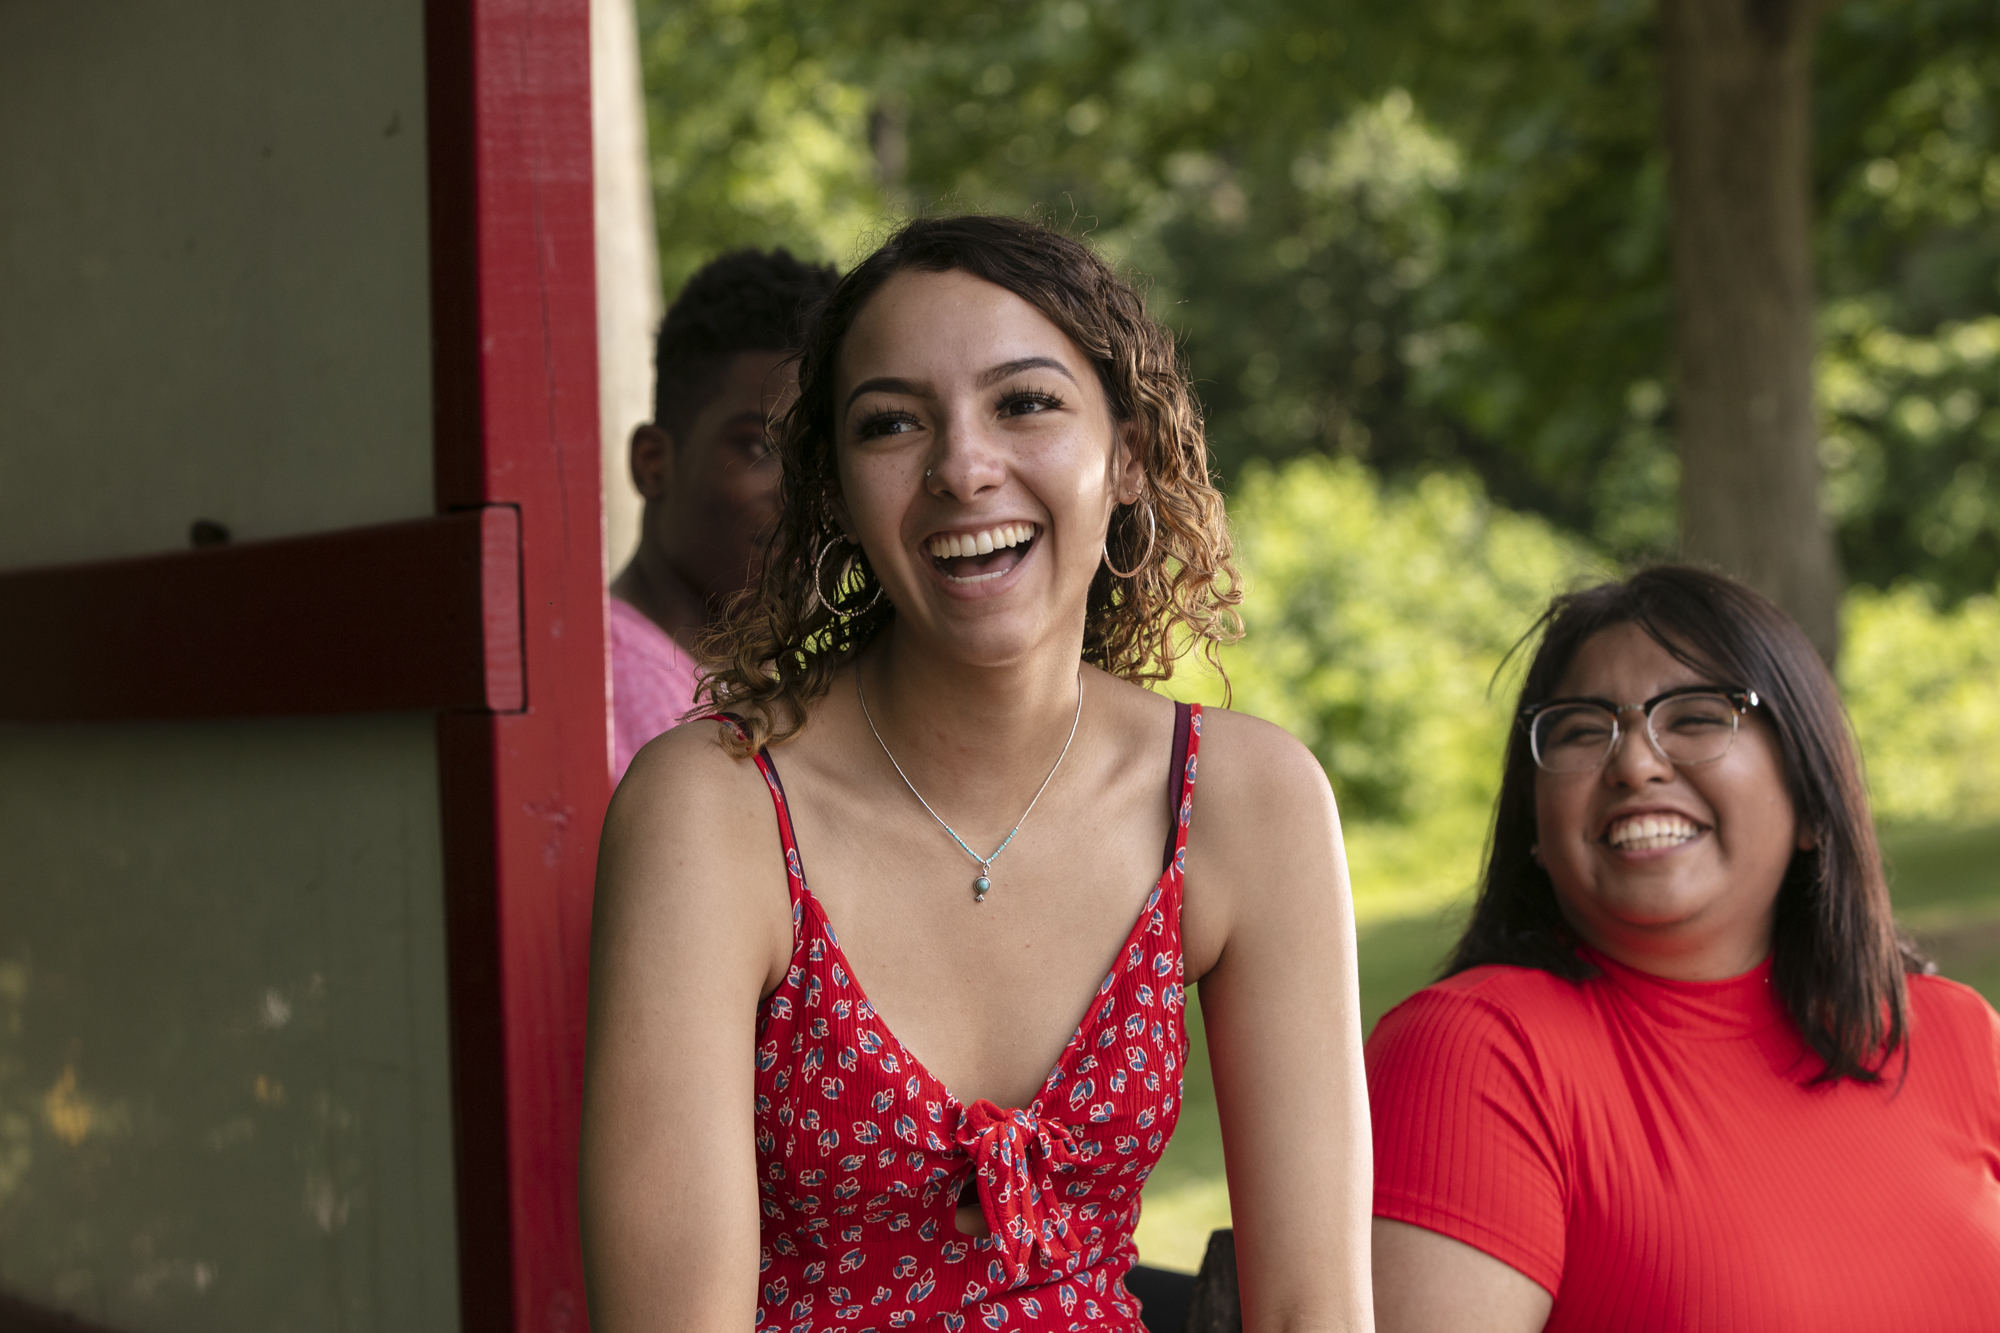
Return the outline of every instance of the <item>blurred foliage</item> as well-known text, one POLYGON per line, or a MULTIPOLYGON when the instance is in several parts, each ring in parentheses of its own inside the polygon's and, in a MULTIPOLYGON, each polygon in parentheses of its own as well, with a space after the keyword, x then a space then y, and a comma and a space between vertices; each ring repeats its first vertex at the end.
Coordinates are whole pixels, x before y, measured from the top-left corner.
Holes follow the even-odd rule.
POLYGON ((1943 323, 1927 334, 1903 334, 1890 323, 1890 301, 1878 295, 1835 302, 1828 310, 1819 392, 1828 424, 1821 450, 1827 469, 1826 500, 1844 535, 1852 574, 1885 585, 1903 571, 1917 569, 1932 586, 1953 597, 1990 589, 2000 562, 2000 507, 1992 500, 1988 476, 2000 477, 2000 315, 1943 323))
POLYGON ((640 0, 641 56, 649 114, 649 135, 663 286, 671 296, 697 268, 721 251, 745 245, 788 246, 806 258, 849 260, 857 239, 884 216, 867 130, 874 99, 847 44, 851 38, 807 7, 729 0, 640 0))
MULTIPOLYGON (((1444 263, 1424 307, 1448 351, 1415 381, 1416 392, 1521 456, 1550 493, 1528 503, 1626 556, 1670 552, 1675 528, 1666 199, 1655 5, 1647 0, 1426 0, 1403 8, 1401 81, 1462 158, 1444 263)), ((1827 13, 1816 54, 1815 188, 1822 217, 1817 244, 1823 286, 1841 308, 1829 323, 1828 358, 1855 362, 1844 336, 1860 331, 1855 298, 1885 327, 1915 338, 1936 338, 1942 324, 1992 313, 2000 299, 2000 144, 1993 89, 2000 86, 2000 32, 1989 0, 1845 0, 1827 13)), ((1943 477, 1985 452, 1979 438, 1963 428, 1933 438, 1920 459, 1860 414, 1842 414, 1829 456, 1840 545, 1851 577, 1878 586, 1916 575, 1954 597, 1989 587, 2000 572, 2000 550, 1985 539, 1938 551, 1935 522, 1915 514, 1943 477), (1883 465, 1878 474, 1849 466, 1869 445, 1883 465), (1888 484, 1878 492, 1858 494, 1876 474, 1888 484)), ((1907 367, 1864 367, 1864 375, 1895 380, 1898 396, 1942 400, 1965 383, 1927 384, 1907 367)))
MULTIPOLYGON (((1250 460, 1312 452, 1359 458, 1391 476, 1469 466, 1504 504, 1540 513, 1625 558, 1671 551, 1676 531, 1664 161, 1654 0, 1421 0, 1403 7, 1277 0, 879 0, 839 7, 784 0, 640 0, 664 273, 670 291, 700 262, 730 244, 777 244, 850 263, 898 217, 919 210, 1039 211, 1148 277, 1155 310, 1183 334, 1225 479, 1250 460)), ((1817 60, 1816 187, 1822 210, 1818 249, 1826 289, 1830 496, 1850 574, 1879 587, 1915 575, 1955 598, 1990 586, 2000 569, 1994 518, 1965 529, 1970 504, 1935 497, 1987 465, 1989 380, 1960 357, 1886 356, 1889 346, 1949 345, 2000 302, 2000 32, 1988 0, 1845 0, 1825 20, 1817 60), (1922 402, 1946 425, 1926 434, 1922 402)))
POLYGON ((1969 597, 1952 610, 1941 610, 1925 588, 1906 585, 1885 593, 1858 587, 1849 594, 1845 610, 1846 643, 1840 667, 1842 690, 1862 746, 1873 804, 1879 819, 1902 822, 1963 823, 2000 820, 2000 603, 1990 594, 1969 597))
MULTIPOLYGON (((1231 498, 1232 520, 1247 584, 1244 639, 1222 653, 1237 707, 1282 725, 1312 748, 1330 776, 1343 814, 1358 909, 1364 917, 1411 910, 1464 894, 1475 880, 1519 682, 1502 664, 1555 593, 1615 573, 1587 547, 1542 519, 1494 504, 1470 474, 1434 472, 1407 484, 1388 484, 1356 460, 1305 456, 1277 466, 1252 463, 1231 498)), ((1169 684, 1179 696, 1219 702, 1220 683, 1198 674, 1169 684)))
POLYGON ((1859 77, 1876 48, 1922 47, 1913 78, 1871 97, 1881 108, 1851 136, 1848 169, 1831 191, 1822 247, 1830 298, 1825 312, 1821 395, 1827 417, 1828 504, 1838 522, 1850 577, 1881 588, 1914 575, 1950 599, 1990 591, 2000 570, 2000 512, 1986 500, 1987 473, 2000 469, 2000 209, 2000 29, 1989 6, 1978 7, 1976 25, 1958 4, 1897 5, 1897 24, 1866 6, 1836 12, 1852 33, 1859 77))
POLYGON ((1507 692, 1489 688, 1504 659, 1553 594, 1601 567, 1586 550, 1542 521, 1492 504, 1469 475, 1433 473, 1406 487, 1387 486, 1358 462, 1308 456, 1275 468, 1257 463, 1248 470, 1231 502, 1242 564, 1248 574, 1244 642, 1223 656, 1241 707, 1280 724, 1312 748, 1330 775, 1344 811, 1360 819, 1411 822, 1441 811, 1473 811, 1478 824, 1489 806, 1510 721, 1507 692))
POLYGON ((2000 82, 2000 34, 1991 5, 1978 0, 1850 0, 1834 8, 1825 27, 1818 68, 1818 192, 1826 218, 1821 230, 1823 286, 1834 296, 1887 293, 1898 329, 1910 333, 1992 310, 2000 271, 2000 232, 1993 223, 2000 204, 2000 123, 1996 123, 1994 89, 2000 82))
POLYGON ((707 257, 730 244, 786 244, 850 263, 897 215, 964 208, 1031 213, 1089 236, 1110 257, 1145 275, 1155 311, 1183 333, 1225 475, 1245 459, 1319 450, 1364 456, 1397 471, 1478 457, 1507 474, 1511 459, 1411 393, 1405 345, 1423 331, 1417 297, 1440 267, 1447 219, 1438 194, 1456 178, 1453 150, 1421 124, 1408 94, 1361 74, 1380 65, 1380 53, 1291 4, 1087 3, 1083 0, 914 4, 893 0, 835 10, 782 0, 641 1, 665 280, 670 290, 707 257), (789 165, 777 180, 763 174, 777 160, 789 165))
POLYGON ((1667 553, 1676 542, 1678 470, 1668 432, 1669 288, 1665 170, 1655 8, 1641 0, 1431 0, 1401 9, 1399 77, 1465 162, 1462 179, 1443 199, 1450 212, 1445 263, 1424 295, 1423 314, 1433 333, 1415 345, 1416 396, 1449 412, 1480 438, 1496 441, 1526 474, 1510 482, 1480 467, 1499 496, 1547 515, 1625 555, 1667 553))

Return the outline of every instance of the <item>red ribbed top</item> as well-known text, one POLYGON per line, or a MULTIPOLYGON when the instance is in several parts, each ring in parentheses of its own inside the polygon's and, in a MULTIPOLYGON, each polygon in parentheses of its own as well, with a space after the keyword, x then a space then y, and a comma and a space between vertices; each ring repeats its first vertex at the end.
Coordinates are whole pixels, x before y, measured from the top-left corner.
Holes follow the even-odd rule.
POLYGON ((1676 983, 1585 953, 1602 974, 1577 984, 1528 968, 1479 967, 1426 989, 1383 1017, 1366 1047, 1376 1154, 1375 1215, 1438 1231, 1503 1260, 1554 1294, 1547 1330, 1964 1330, 2000 1328, 2000 1016, 1973 990, 1937 977, 1910 977, 1910 1061, 1899 1087, 1900 1055, 1880 1085, 1804 1086, 1818 1065, 1771 989, 1769 963, 1724 982, 1676 983))

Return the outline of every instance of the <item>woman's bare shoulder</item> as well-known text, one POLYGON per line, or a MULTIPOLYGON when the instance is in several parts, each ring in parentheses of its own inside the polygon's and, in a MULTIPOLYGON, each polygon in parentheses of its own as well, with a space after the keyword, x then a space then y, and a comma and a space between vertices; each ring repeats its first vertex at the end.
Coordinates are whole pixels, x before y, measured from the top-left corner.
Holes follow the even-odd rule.
POLYGON ((1183 915, 1189 975, 1204 979, 1229 948, 1242 958, 1277 958, 1300 939, 1335 938, 1325 929, 1330 908, 1344 909, 1348 892, 1336 807, 1327 779, 1312 753, 1282 728, 1245 714, 1205 708, 1188 845, 1187 893, 1183 915))
POLYGON ((715 913, 741 924, 761 918, 790 921, 783 860, 772 791, 753 759, 733 753, 724 743, 726 723, 699 721, 680 725, 644 746, 634 758, 607 811, 600 853, 599 898, 606 906, 685 899, 671 914, 684 922, 688 912, 715 913))
POLYGON ((735 753, 728 747, 729 726, 721 721, 700 720, 675 727, 638 750, 615 794, 606 826, 628 823, 662 832, 720 820, 732 827, 744 818, 770 813, 772 797, 753 758, 735 753))
POLYGON ((1303 820, 1331 828, 1337 825, 1333 796, 1322 767, 1309 749, 1283 728, 1255 716, 1226 709, 1204 707, 1196 810, 1219 818, 1213 822, 1236 824, 1235 815, 1249 821, 1252 827, 1268 830, 1276 820, 1303 820))

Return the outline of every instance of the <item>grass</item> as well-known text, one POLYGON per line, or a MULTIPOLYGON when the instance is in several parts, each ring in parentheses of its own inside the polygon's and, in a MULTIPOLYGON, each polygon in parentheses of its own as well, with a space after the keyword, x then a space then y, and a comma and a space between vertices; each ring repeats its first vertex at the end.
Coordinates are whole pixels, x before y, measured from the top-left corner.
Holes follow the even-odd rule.
POLYGON ((1969 828, 1908 828, 1884 830, 1883 839, 1893 898, 1900 922, 1932 956, 1942 974, 1977 988, 1991 1001, 2000 1005, 2000 825, 1969 828))
MULTIPOLYGON (((2000 1003, 2000 824, 1969 828, 1885 828, 1882 838, 1898 920, 1937 961, 1941 973, 1977 988, 1992 1002, 2000 1003)), ((1144 1263, 1191 1272, 1198 1268, 1210 1229, 1229 1225, 1229 1203, 1223 1176, 1223 1155, 1197 993, 1189 991, 1190 1050, 1180 1126, 1148 1184, 1137 1242, 1144 1263)), ((1466 901, 1461 897, 1440 906, 1425 904, 1403 914, 1368 901, 1360 904, 1359 969, 1364 1031, 1371 1030, 1382 1014, 1431 980, 1462 925, 1466 901)))

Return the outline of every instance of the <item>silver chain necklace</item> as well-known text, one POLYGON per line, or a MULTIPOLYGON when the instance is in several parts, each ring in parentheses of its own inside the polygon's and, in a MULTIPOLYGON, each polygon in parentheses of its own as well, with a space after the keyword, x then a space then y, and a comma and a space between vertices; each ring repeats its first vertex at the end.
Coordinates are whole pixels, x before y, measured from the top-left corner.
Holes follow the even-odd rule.
POLYGON ((858 699, 865 718, 883 752, 913 795, 959 847, 980 866, 980 873, 972 883, 976 903, 982 903, 991 886, 990 867, 1011 842, 1047 787, 1069 751, 1080 722, 1082 695, 1082 672, 1079 664, 1076 712, 1068 738, 1054 765, 1012 829, 990 855, 981 858, 929 804, 907 776, 877 729, 867 707, 859 669, 855 672, 858 699))

